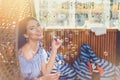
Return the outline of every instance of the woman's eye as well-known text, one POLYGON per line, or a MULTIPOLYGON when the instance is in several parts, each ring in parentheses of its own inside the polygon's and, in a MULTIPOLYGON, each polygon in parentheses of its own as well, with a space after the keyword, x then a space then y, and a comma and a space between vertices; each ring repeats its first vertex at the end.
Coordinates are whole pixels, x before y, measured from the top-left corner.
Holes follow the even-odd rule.
POLYGON ((37 24, 37 27, 40 27, 40 24, 37 24))
POLYGON ((30 28, 30 30, 35 30, 35 28, 30 28))
POLYGON ((30 28, 30 30, 33 30, 35 28, 30 28))

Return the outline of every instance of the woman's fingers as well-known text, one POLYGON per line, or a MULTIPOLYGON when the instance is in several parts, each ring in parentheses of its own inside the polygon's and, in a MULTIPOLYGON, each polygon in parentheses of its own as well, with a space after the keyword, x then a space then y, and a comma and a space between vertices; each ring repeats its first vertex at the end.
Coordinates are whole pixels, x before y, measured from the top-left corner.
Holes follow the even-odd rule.
POLYGON ((60 73, 56 73, 54 74, 50 74, 50 79, 53 80, 58 80, 60 75, 60 73))
POLYGON ((63 40, 61 40, 58 38, 54 38, 52 41, 52 48, 54 49, 58 49, 62 44, 63 40))
POLYGON ((39 78, 42 80, 58 80, 60 75, 59 71, 58 73, 50 74, 45 75, 39 78))
POLYGON ((51 74, 53 78, 54 77, 59 77, 60 75, 60 73, 54 73, 56 74, 51 74))

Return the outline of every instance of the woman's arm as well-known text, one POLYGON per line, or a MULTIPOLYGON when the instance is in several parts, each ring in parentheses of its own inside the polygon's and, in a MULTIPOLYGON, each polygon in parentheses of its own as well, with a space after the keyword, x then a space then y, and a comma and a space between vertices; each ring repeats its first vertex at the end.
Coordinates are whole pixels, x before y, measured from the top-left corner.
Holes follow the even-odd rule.
POLYGON ((42 70, 43 74, 48 74, 52 71, 54 64, 57 51, 58 50, 54 51, 52 49, 51 53, 52 53, 48 62, 49 63, 42 63, 42 70))
POLYGON ((43 74, 49 74, 52 70, 54 65, 55 59, 57 52, 58 47, 59 48, 62 43, 63 42, 57 41, 53 39, 52 41, 52 45, 51 54, 50 58, 47 64, 45 63, 42 64, 42 70, 43 74))
POLYGON ((60 73, 56 73, 54 74, 48 74, 41 76, 43 77, 36 78, 33 80, 58 80, 60 75, 60 73))

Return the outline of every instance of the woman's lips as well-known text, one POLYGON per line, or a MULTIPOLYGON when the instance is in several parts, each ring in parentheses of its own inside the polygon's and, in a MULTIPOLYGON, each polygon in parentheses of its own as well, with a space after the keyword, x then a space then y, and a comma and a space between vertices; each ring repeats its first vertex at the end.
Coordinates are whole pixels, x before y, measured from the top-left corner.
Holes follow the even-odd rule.
POLYGON ((41 33, 36 33, 37 37, 38 36, 44 35, 41 33))

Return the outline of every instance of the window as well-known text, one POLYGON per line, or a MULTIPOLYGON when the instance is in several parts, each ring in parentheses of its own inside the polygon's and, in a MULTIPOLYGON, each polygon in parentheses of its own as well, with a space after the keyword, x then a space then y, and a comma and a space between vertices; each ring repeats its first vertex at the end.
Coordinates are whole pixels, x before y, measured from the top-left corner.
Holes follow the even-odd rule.
POLYGON ((55 0, 34 0, 35 2, 35 6, 37 17, 40 21, 42 26, 46 28, 89 28, 91 26, 102 26, 110 28, 115 28, 119 26, 118 22, 119 20, 119 12, 118 8, 119 6, 119 2, 116 0, 112 2, 109 1, 111 0, 59 0, 61 1, 55 0))

